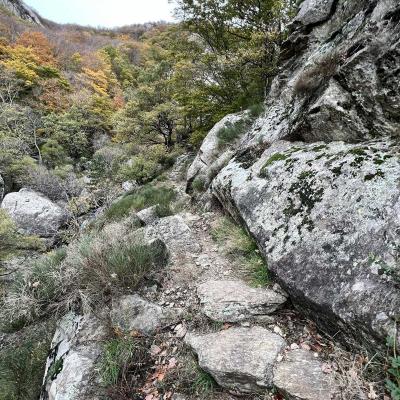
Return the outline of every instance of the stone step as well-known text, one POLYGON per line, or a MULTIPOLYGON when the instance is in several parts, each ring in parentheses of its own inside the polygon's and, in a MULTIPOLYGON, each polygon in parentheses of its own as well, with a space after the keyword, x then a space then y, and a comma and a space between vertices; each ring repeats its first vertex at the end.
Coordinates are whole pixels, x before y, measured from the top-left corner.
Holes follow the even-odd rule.
POLYGON ((282 362, 278 363, 274 371, 274 375, 273 382, 275 386, 287 399, 294 400, 329 400, 338 398, 338 392, 334 377, 334 374, 327 374, 323 372, 323 365, 319 360, 315 358, 311 352, 301 349, 287 352, 282 362))
POLYGON ((286 296, 271 289, 267 288, 257 288, 251 287, 239 280, 214 280, 203 283, 198 286, 197 293, 199 297, 205 314, 212 320, 224 322, 238 322, 252 319, 261 322, 269 320, 268 316, 274 312, 286 302, 287 298, 286 296))
POLYGON ((273 388, 273 371, 278 355, 285 346, 285 341, 281 336, 261 327, 255 326, 250 328, 233 328, 215 333, 200 335, 190 334, 186 335, 185 341, 194 351, 198 356, 200 368, 211 374, 221 387, 243 393, 263 393, 268 388, 273 388))

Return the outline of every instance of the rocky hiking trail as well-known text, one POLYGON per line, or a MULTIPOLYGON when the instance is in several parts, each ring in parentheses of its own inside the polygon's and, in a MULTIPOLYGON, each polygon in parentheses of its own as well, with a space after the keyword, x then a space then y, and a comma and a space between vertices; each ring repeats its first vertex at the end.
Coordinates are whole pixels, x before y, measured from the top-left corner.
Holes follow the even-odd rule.
POLYGON ((361 372, 363 356, 348 353, 319 331, 312 322, 303 318, 292 306, 286 294, 273 281, 266 287, 258 287, 252 283, 249 270, 238 261, 227 255, 223 245, 217 244, 210 233, 223 215, 219 209, 202 213, 192 207, 191 211, 157 219, 148 209, 138 215, 146 225, 143 229, 148 240, 164 242, 169 253, 169 265, 158 274, 154 284, 145 286, 136 293, 113 299, 111 311, 103 310, 103 314, 72 318, 68 316, 62 320, 53 341, 56 345, 54 349, 53 366, 59 357, 63 358, 63 369, 49 385, 44 398, 102 398, 93 375, 107 331, 105 321, 110 317, 112 329, 120 335, 134 336, 151 350, 138 372, 141 376, 140 398, 147 400, 173 399, 177 400, 202 399, 224 400, 241 398, 278 400, 283 398, 308 400, 349 399, 382 399, 375 390, 375 386, 364 381, 361 372), (83 395, 89 386, 93 388, 89 395, 83 395), (81 397, 74 397, 73 393, 81 393, 81 397))
POLYGON ((195 399, 200 397, 174 392, 174 382, 163 397, 158 388, 170 374, 174 375, 190 361, 187 357, 187 346, 197 355, 200 368, 210 374, 218 386, 205 398, 218 399, 235 399, 246 395, 250 399, 302 399, 306 400, 379 398, 372 385, 368 387, 359 375, 358 366, 362 362, 355 356, 347 353, 318 331, 312 322, 304 319, 294 310, 286 296, 278 286, 272 283, 267 287, 256 287, 250 283, 249 271, 224 253, 224 248, 216 243, 210 232, 222 215, 217 211, 200 214, 191 212, 154 221, 149 225, 150 235, 160 236, 170 251, 170 265, 160 283, 160 291, 153 287, 140 294, 153 304, 140 311, 144 315, 131 315, 137 321, 129 326, 129 330, 150 333, 144 325, 159 314, 158 323, 153 323, 152 327, 168 327, 156 330, 152 352, 154 365, 148 369, 155 372, 149 374, 144 390, 146 400, 167 399, 195 399))
MULTIPOLYGON (((160 218, 153 207, 138 212, 120 225, 110 225, 106 230, 120 229, 132 217, 139 218, 142 226, 131 233, 142 238, 150 249, 161 256, 154 274, 135 290, 113 296, 111 302, 98 309, 82 310, 82 314, 68 313, 58 322, 47 364, 41 400, 119 399, 132 398, 133 387, 137 400, 223 400, 243 398, 250 400, 279 400, 283 399, 322 400, 383 399, 382 382, 375 382, 369 370, 376 362, 363 354, 352 354, 343 349, 333 338, 318 330, 314 322, 304 317, 300 310, 294 308, 288 296, 272 278, 262 284, 254 279, 254 273, 246 262, 228 251, 229 244, 216 240, 215 231, 227 217, 218 205, 208 206, 205 212, 185 194, 184 182, 172 173, 167 182, 177 193, 184 206, 177 214, 160 218), (110 395, 104 388, 99 371, 109 337, 130 338, 134 347, 134 362, 127 375, 133 382, 120 382, 110 395)), ((255 248, 253 251, 261 261, 260 252, 255 248)))

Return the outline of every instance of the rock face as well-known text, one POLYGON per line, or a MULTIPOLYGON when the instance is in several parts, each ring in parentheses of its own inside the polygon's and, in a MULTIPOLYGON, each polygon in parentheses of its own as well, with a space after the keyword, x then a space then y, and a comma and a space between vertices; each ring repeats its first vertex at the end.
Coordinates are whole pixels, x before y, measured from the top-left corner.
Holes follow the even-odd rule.
POLYGON ((240 281, 209 281, 199 285, 197 292, 199 297, 205 314, 210 318, 216 321, 227 322, 238 322, 251 319, 259 321, 268 320, 268 315, 275 311, 286 302, 286 297, 270 289, 260 288, 253 288, 240 281))
MULTIPOLYGON (((292 26, 292 32, 284 45, 280 72, 274 81, 266 101, 266 113, 255 122, 235 148, 229 164, 211 181, 212 192, 235 219, 246 226, 257 242, 268 262, 269 268, 297 306, 326 329, 348 342, 350 338, 366 346, 384 345, 385 337, 394 333, 396 315, 400 314, 399 284, 400 206, 399 176, 400 94, 398 82, 400 54, 399 2, 394 0, 351 0, 323 1, 305 0, 292 26)), ((207 146, 211 146, 215 132, 211 131, 207 146)), ((192 170, 198 170, 198 162, 192 170)))
POLYGON ((273 382, 276 387, 287 399, 300 400, 331 400, 339 397, 335 397, 338 393, 333 374, 325 374, 323 371, 323 365, 315 358, 311 352, 299 349, 288 352, 285 356, 284 361, 278 363, 274 371, 274 375, 273 382))
POLYGON ((400 179, 399 146, 390 141, 371 141, 358 146, 337 142, 329 144, 294 144, 287 142, 275 142, 250 169, 245 170, 239 161, 230 163, 214 181, 213 189, 220 200, 232 212, 245 221, 249 230, 255 237, 268 261, 269 268, 295 302, 332 331, 338 328, 366 341, 383 340, 391 333, 394 320, 400 308, 400 299, 398 295, 399 255, 396 250, 399 242, 400 179))
POLYGON ((102 347, 101 342, 107 338, 108 332, 105 326, 100 319, 92 315, 80 316, 70 313, 63 317, 59 323, 52 342, 51 351, 47 362, 42 394, 40 400, 95 400, 101 398, 101 393, 98 392, 101 386, 97 380, 95 370, 97 362, 101 354, 102 347))
POLYGON ((42 25, 39 15, 29 7, 21 0, 0 0, 0 6, 2 6, 20 18, 39 25, 42 25))
POLYGON ((236 390, 241 393, 265 393, 265 388, 272 388, 273 369, 278 355, 285 345, 285 341, 279 336, 263 328, 255 326, 251 328, 233 328, 216 333, 196 336, 190 333, 186 336, 185 340, 198 355, 200 367, 212 375, 219 385, 227 389, 236 390))
POLYGON ((113 300, 111 314, 112 325, 123 332, 128 333, 135 331, 148 335, 154 333, 157 329, 169 324, 176 318, 177 312, 164 308, 156 304, 149 302, 137 295, 130 295, 126 296, 113 300))
POLYGON ((4 197, 1 207, 7 211, 15 222, 20 230, 26 234, 31 234, 43 237, 51 237, 56 235, 61 226, 67 222, 68 218, 68 213, 62 208, 38 192, 26 189, 22 189, 18 192, 10 193, 4 197))

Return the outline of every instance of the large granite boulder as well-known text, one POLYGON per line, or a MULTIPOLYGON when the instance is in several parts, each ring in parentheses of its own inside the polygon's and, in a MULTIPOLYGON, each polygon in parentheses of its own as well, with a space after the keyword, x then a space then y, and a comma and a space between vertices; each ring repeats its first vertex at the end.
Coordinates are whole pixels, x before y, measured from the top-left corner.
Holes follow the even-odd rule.
POLYGON ((243 393, 265 393, 266 388, 273 388, 273 370, 279 354, 285 346, 285 341, 281 336, 261 327, 256 326, 251 328, 233 328, 220 332, 202 335, 186 334, 185 342, 197 353, 200 367, 212 375, 218 384, 225 388, 243 393))
POLYGON ((267 149, 258 161, 248 170, 239 160, 233 160, 213 182, 213 192, 238 221, 245 221, 247 228, 255 238, 268 262, 269 268, 294 301, 338 337, 341 332, 350 333, 359 340, 373 344, 375 338, 382 344, 386 337, 394 333, 395 321, 400 312, 399 284, 400 280, 399 260, 400 230, 400 148, 398 142, 377 140, 355 145, 346 144, 342 142, 308 144, 284 142, 277 142, 267 149))
POLYGON ((1 207, 6 210, 22 232, 26 234, 37 235, 41 237, 51 237, 56 235, 61 227, 68 221, 68 212, 63 208, 52 201, 40 193, 27 189, 21 189, 20 191, 7 194, 4 198, 1 207))

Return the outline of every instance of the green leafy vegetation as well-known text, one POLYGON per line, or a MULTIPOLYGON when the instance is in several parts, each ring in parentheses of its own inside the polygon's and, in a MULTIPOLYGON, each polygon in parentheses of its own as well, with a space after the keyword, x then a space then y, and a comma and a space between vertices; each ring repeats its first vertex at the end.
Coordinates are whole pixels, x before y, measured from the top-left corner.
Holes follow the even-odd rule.
POLYGON ((156 211, 158 216, 162 217, 170 215, 173 213, 171 207, 173 202, 176 198, 176 194, 174 190, 170 188, 162 186, 156 187, 152 185, 148 185, 140 188, 136 191, 134 193, 125 195, 122 199, 118 200, 114 203, 106 210, 105 215, 106 220, 111 221, 117 221, 128 215, 131 211, 139 211, 152 206, 157 206, 156 211))
POLYGON ((267 266, 261 255, 255 242, 244 229, 236 224, 230 219, 225 217, 218 221, 217 225, 213 228, 212 233, 214 240, 224 248, 224 250, 232 259, 237 265, 245 265, 247 271, 250 279, 253 284, 259 286, 265 286, 270 282, 268 270, 267 266))
POLYGON ((397 352, 396 337, 390 337, 387 341, 387 346, 392 350, 392 354, 389 358, 390 366, 388 372, 389 377, 386 381, 386 386, 391 395, 393 400, 400 400, 400 357, 397 352))

